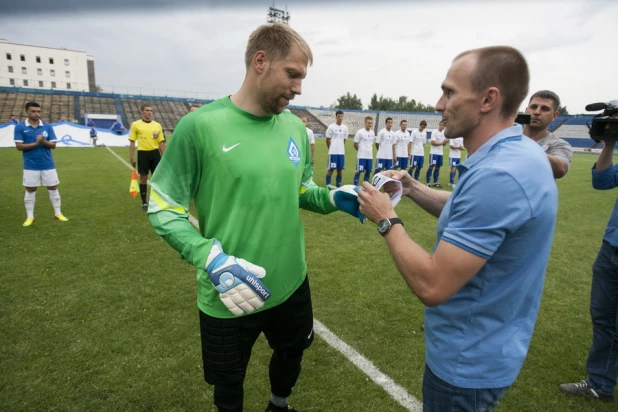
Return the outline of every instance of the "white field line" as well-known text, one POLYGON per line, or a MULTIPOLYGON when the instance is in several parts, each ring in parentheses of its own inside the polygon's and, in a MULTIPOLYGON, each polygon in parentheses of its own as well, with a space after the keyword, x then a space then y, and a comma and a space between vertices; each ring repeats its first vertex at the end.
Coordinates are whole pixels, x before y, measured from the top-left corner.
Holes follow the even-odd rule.
MULTIPOLYGON (((314 318, 314 332, 319 336, 358 368, 374 382, 381 387, 398 403, 407 410, 413 412, 422 412, 422 403, 413 396, 408 393, 405 388, 399 385, 391 378, 382 372, 370 361, 357 351, 343 341, 318 320, 314 318)), ((106 149, 115 156, 130 169, 134 168, 115 152, 106 146, 106 149)), ((189 220, 196 229, 198 229, 198 220, 189 213, 189 220)))
MULTIPOLYGON (((129 163, 112 150, 107 146, 106 145, 106 149, 116 157, 124 164, 130 169, 132 170, 133 168, 130 163, 129 163)), ((199 225, 199 224, 196 218, 190 214, 189 215, 189 220, 192 225, 197 229, 199 225)), ((150 184, 150 180, 148 180, 146 184, 150 184)))

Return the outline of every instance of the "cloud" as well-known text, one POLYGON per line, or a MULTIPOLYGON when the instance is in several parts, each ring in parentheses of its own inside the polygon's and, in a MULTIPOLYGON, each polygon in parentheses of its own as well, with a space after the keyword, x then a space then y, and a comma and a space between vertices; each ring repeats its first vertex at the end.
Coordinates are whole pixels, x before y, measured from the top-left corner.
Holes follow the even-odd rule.
POLYGON ((421 40, 427 41, 432 39, 436 37, 436 35, 434 31, 430 29, 429 30, 425 30, 415 36, 416 39, 421 40))
MULTIPOLYGON (((582 0, 567 0, 558 7, 552 2, 447 2, 443 1, 385 2, 368 1, 336 3, 293 0, 286 2, 292 16, 291 25, 310 43, 316 60, 303 84, 303 94, 294 100, 295 104, 317 106, 328 104, 346 92, 356 94, 367 104, 373 92, 389 97, 405 95, 425 103, 434 104, 440 92, 439 86, 454 56, 465 50, 489 45, 504 44, 517 47, 525 53, 531 68, 531 90, 545 88, 555 89, 568 107, 582 107, 592 101, 608 100, 607 86, 590 76, 590 56, 604 56, 604 67, 615 67, 618 63, 618 55, 608 52, 607 39, 618 37, 618 26, 615 21, 617 7, 612 4, 587 3, 582 0)), ((209 93, 210 97, 233 93, 241 84, 245 75, 244 56, 247 39, 252 30, 265 22, 267 8, 271 0, 261 5, 253 1, 153 0, 68 1, 4 0, 0 23, 3 37, 12 42, 81 50, 95 56, 97 82, 109 91, 111 87, 142 90, 163 89, 177 96, 209 93), (22 24, 9 13, 11 8, 30 13, 51 13, 37 20, 37 31, 22 24), (135 24, 136 18, 143 22, 145 15, 151 24, 135 24)))
POLYGON ((560 49, 568 48, 571 49, 579 45, 584 45, 594 39, 594 35, 590 33, 581 35, 571 34, 559 34, 557 33, 540 42, 536 41, 525 42, 521 41, 518 47, 524 54, 530 54, 541 53, 549 51, 556 51, 560 49))

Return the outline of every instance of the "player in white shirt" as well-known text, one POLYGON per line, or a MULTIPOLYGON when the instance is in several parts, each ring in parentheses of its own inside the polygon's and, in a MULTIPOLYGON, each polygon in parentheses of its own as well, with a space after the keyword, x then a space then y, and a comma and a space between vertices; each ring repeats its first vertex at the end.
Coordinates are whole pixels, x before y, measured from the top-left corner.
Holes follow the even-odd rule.
POLYGON ((392 170, 396 160, 394 147, 393 143, 394 143, 395 134, 392 130, 393 118, 388 117, 385 123, 385 127, 378 134, 375 145, 378 150, 376 157, 376 167, 375 174, 376 174, 383 170, 392 170))
POLYGON ((301 121, 305 124, 307 133, 307 136, 310 144, 311 156, 311 160, 312 166, 314 163, 314 153, 315 139, 313 131, 307 127, 308 121, 307 117, 302 116, 304 117, 300 117, 301 121))
POLYGON ((326 133, 326 142, 328 149, 328 171, 326 177, 326 184, 327 186, 331 184, 332 175, 334 170, 337 170, 336 183, 337 188, 341 186, 342 178, 342 171, 345 165, 345 141, 348 136, 348 127, 343 124, 344 112, 339 109, 336 113, 336 122, 328 126, 326 133))
POLYGON ((395 168, 399 170, 403 169, 404 170, 408 168, 409 160, 409 151, 410 141, 411 141, 409 132, 407 130, 407 120, 400 120, 400 130, 395 132, 395 137, 394 142, 395 146, 396 162, 395 168))
POLYGON ((441 185, 438 183, 440 167, 443 165, 443 147, 448 144, 448 140, 444 134, 444 123, 441 121, 438 128, 432 132, 430 143, 431 144, 430 151, 430 160, 428 170, 426 176, 427 186, 432 186, 431 181, 432 171, 433 173, 433 186, 441 189, 441 185))
POLYGON ((461 160, 461 151, 465 149, 463 141, 463 137, 457 137, 459 138, 450 139, 449 143, 450 147, 449 161, 450 167, 450 173, 449 186, 454 187, 455 185, 455 176, 457 169, 457 165, 459 165, 461 160))
POLYGON ((425 150, 424 146, 426 142, 426 133, 425 129, 427 125, 427 121, 423 120, 419 124, 419 128, 413 131, 411 137, 411 157, 412 161, 409 170, 409 174, 411 177, 413 172, 415 172, 413 176, 415 180, 419 180, 421 170, 424 164, 425 150))
POLYGON ((365 117, 365 128, 358 130, 354 138, 354 147, 357 151, 357 163, 356 172, 354 176, 354 185, 358 185, 360 176, 360 173, 364 172, 364 181, 369 181, 371 170, 372 172, 373 156, 373 144, 375 140, 375 135, 373 128, 374 120, 371 116, 365 117))

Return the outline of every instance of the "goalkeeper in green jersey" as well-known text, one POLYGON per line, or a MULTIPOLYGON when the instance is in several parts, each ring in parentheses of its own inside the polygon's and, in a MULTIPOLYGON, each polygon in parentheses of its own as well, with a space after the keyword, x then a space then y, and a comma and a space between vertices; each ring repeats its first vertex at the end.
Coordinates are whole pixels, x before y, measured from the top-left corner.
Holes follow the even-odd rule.
POLYGON ((342 210, 364 222, 357 200, 357 187, 349 185, 333 191, 317 186, 312 179, 311 153, 305 126, 297 117, 284 109, 295 96, 301 93, 301 85, 313 58, 310 48, 304 39, 286 24, 273 24, 259 27, 250 36, 245 55, 246 77, 239 91, 184 116, 177 126, 168 148, 153 176, 148 214, 154 229, 188 262, 197 268, 198 300, 205 381, 214 386, 214 402, 219 411, 243 411, 243 383, 252 347, 260 333, 264 333, 273 352, 269 368, 271 393, 266 411, 295 411, 286 404, 300 372, 303 353, 313 340, 313 320, 302 224, 298 207, 324 214, 342 210), (188 222, 188 208, 193 198, 198 215, 199 233, 188 222))

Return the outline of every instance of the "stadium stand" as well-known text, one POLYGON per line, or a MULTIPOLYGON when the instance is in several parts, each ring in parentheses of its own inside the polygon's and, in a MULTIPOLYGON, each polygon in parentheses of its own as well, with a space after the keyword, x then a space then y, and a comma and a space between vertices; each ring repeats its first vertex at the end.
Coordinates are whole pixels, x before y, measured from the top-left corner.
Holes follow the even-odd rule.
POLYGON ((315 135, 324 135, 327 128, 327 126, 322 122, 308 110, 294 107, 290 107, 290 111, 294 114, 299 117, 306 117, 308 122, 308 126, 307 127, 313 131, 315 135))
POLYGON ((145 99, 141 98, 133 99, 123 98, 122 101, 123 106, 129 125, 134 121, 141 119, 140 108, 141 104, 149 104, 152 106, 154 114, 153 118, 161 124, 166 135, 169 135, 174 129, 179 119, 186 114, 187 114, 188 110, 185 104, 179 101, 159 100, 145 99))
POLYGON ((88 113, 120 115, 125 126, 129 127, 132 122, 141 118, 139 107, 144 103, 152 104, 154 111, 154 119, 161 123, 166 134, 170 134, 181 117, 188 113, 190 104, 201 105, 211 102, 211 100, 185 99, 180 98, 153 96, 140 96, 104 93, 75 92, 51 90, 37 90, 24 88, 0 87, 0 124, 7 123, 11 115, 15 115, 18 120, 25 120, 24 106, 27 101, 37 101, 43 106, 43 122, 56 122, 62 114, 70 121, 75 117, 80 124, 84 124, 84 115, 88 113))
POLYGON ((437 128, 442 118, 442 114, 432 113, 412 113, 390 112, 381 112, 380 117, 381 125, 380 129, 384 127, 385 119, 389 117, 393 118, 393 128, 398 129, 401 120, 407 120, 408 124, 408 129, 417 129, 420 122, 424 119, 427 123, 427 129, 429 130, 437 128))
MULTIPOLYGON (((169 97, 114 94, 110 93, 94 93, 71 91, 45 90, 9 87, 0 87, 0 124, 7 123, 13 114, 20 121, 25 120, 24 106, 27 101, 38 101, 43 107, 43 121, 56 122, 62 114, 70 121, 75 117, 82 122, 86 113, 121 115, 124 125, 128 128, 132 122, 141 118, 139 108, 142 103, 150 103, 153 107, 155 120, 161 123, 166 134, 170 135, 179 119, 187 113, 191 104, 202 105, 212 101, 169 97)), ((437 127, 442 115, 435 113, 412 113, 346 110, 344 123, 348 126, 350 135, 354 135, 360 128, 364 127, 364 118, 368 115, 374 117, 376 124, 375 128, 376 132, 384 127, 384 121, 388 116, 393 118, 393 128, 397 130, 400 119, 408 120, 408 129, 416 129, 421 120, 426 120, 428 133, 437 127)), ((565 139, 575 148, 589 148, 593 143, 589 136, 586 124, 591 122, 593 115, 561 115, 549 127, 557 136, 565 139)), ((290 106, 291 112, 299 116, 307 116, 310 128, 319 136, 324 134, 328 125, 335 122, 335 109, 309 108, 290 106)))
POLYGON ((563 116, 568 119, 552 132, 557 136, 564 139, 568 142, 575 148, 587 148, 592 146, 593 142, 589 137, 589 131, 587 124, 592 122, 593 115, 580 115, 576 116, 563 116))
POLYGON ((548 130, 553 132, 554 131, 567 122, 570 116, 560 115, 557 119, 551 122, 548 126, 548 130))
MULTIPOLYGON (((351 136, 355 135, 358 130, 364 127, 364 118, 367 116, 372 116, 376 121, 377 114, 376 112, 364 111, 354 111, 344 110, 344 124, 348 126, 348 131, 351 136)), ((328 109, 308 109, 307 111, 317 118, 319 122, 325 125, 323 134, 328 126, 329 125, 336 122, 336 118, 335 113, 336 109, 332 110, 328 109)))
POLYGON ((16 119, 23 121, 26 117, 24 111, 25 102, 33 101, 37 101, 44 107, 50 108, 42 113, 42 120, 46 122, 54 122, 58 121, 61 115, 66 116, 67 120, 71 120, 74 112, 73 101, 73 97, 66 95, 59 95, 36 93, 13 92, 4 93, 0 93, 0 123, 7 123, 11 115, 15 115, 16 119))
POLYGON ((116 114, 117 110, 116 111, 115 103, 113 98, 94 97, 88 96, 80 96, 79 98, 80 108, 83 113, 111 114, 116 114))

